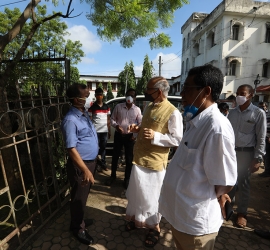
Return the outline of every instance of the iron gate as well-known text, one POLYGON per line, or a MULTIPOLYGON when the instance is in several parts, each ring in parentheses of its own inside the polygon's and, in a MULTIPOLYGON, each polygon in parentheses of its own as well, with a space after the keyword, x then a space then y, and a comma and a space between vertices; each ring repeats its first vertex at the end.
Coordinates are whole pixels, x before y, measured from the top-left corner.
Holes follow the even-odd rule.
MULTIPOLYGON (((20 248, 55 215, 68 200, 69 186, 67 182, 65 170, 66 156, 61 133, 59 129, 61 120, 69 109, 69 104, 63 95, 69 82, 69 60, 65 57, 40 59, 23 59, 16 67, 15 72, 8 83, 4 92, 4 99, 0 104, 4 110, 0 115, 0 232, 0 249, 11 249, 20 248)), ((4 70, 9 61, 4 59, 0 71, 4 70)))

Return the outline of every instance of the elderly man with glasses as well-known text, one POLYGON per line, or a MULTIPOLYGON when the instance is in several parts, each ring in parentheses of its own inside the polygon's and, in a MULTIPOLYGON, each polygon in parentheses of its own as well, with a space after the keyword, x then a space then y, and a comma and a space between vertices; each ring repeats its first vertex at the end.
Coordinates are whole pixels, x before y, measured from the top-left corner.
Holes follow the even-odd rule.
POLYGON ((150 228, 145 241, 145 247, 154 247, 158 241, 160 233, 160 229, 159 224, 161 219, 161 215, 158 211, 158 201, 163 180, 166 171, 169 149, 178 145, 182 137, 183 129, 182 116, 175 106, 170 103, 167 99, 168 92, 170 87, 166 79, 162 77, 155 77, 149 80, 145 93, 145 97, 150 103, 145 109, 141 125, 133 124, 129 126, 129 131, 139 133, 134 148, 133 168, 131 174, 129 187, 126 194, 128 201, 126 212, 126 218, 128 222, 125 227, 126 231, 130 231, 136 228, 143 227, 150 228))

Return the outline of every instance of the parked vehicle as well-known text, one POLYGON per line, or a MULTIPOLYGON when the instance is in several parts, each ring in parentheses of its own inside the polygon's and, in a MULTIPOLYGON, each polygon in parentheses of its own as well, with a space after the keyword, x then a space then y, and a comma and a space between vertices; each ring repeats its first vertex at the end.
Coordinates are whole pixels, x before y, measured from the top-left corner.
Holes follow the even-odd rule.
MULTIPOLYGON (((138 95, 136 98, 136 106, 140 107, 141 110, 143 115, 143 113, 145 108, 149 103, 149 101, 145 101, 145 96, 143 95, 138 95)), ((106 102, 109 106, 112 114, 114 109, 117 104, 125 102, 125 97, 117 97, 106 102)), ((181 103, 181 99, 183 99, 179 96, 168 96, 167 99, 180 111, 182 106, 181 103)), ((112 151, 114 139, 114 134, 115 130, 112 126, 111 128, 111 137, 107 142, 107 154, 110 154, 112 151)), ((175 150, 172 148, 170 151, 169 159, 170 158, 171 158, 175 150)))

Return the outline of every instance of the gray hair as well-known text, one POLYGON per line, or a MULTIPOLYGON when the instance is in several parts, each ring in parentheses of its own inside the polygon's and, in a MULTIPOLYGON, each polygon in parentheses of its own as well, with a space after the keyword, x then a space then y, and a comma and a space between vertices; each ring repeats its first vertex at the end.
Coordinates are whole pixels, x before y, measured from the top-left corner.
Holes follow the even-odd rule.
POLYGON ((165 97, 169 96, 168 95, 168 91, 169 93, 170 87, 168 81, 164 78, 155 83, 154 88, 159 88, 162 92, 165 97))

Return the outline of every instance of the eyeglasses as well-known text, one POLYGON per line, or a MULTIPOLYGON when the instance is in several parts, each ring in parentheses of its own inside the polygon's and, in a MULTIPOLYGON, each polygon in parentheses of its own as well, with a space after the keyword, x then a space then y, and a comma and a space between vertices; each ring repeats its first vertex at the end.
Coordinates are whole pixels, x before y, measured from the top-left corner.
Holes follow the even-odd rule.
POLYGON ((199 89, 202 88, 202 87, 194 85, 183 85, 182 92, 184 92, 185 90, 185 92, 190 88, 195 88, 199 89))

